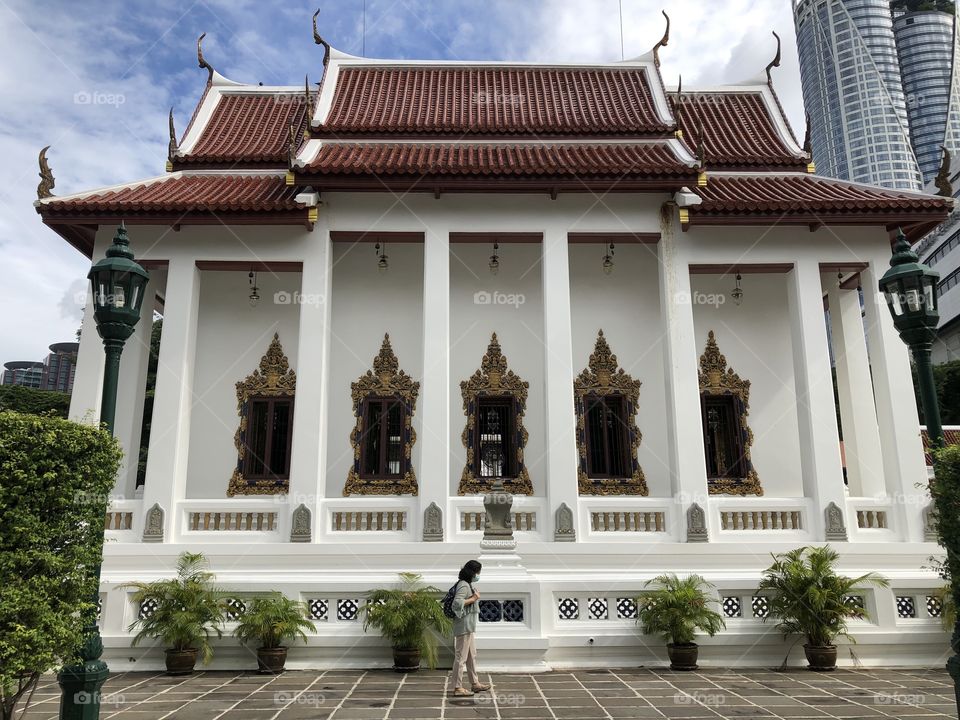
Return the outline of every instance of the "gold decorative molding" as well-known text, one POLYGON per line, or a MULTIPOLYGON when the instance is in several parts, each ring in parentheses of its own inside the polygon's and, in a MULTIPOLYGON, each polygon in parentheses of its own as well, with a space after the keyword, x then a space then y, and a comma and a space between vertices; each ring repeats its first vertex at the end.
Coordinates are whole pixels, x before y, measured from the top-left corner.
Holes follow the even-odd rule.
POLYGON ((385 333, 379 354, 373 359, 373 370, 368 370, 355 382, 351 383, 351 397, 354 409, 355 425, 350 434, 350 441, 353 452, 353 464, 348 473, 343 495, 418 495, 418 488, 416 475, 411 463, 412 448, 416 441, 416 435, 412 423, 419 391, 419 384, 399 368, 399 363, 390 343, 389 335, 385 333), (399 478, 361 478, 361 440, 363 429, 363 402, 370 397, 400 399, 404 410, 403 472, 399 478))
POLYGON ((240 423, 234 437, 235 444, 238 454, 237 464, 228 484, 227 496, 286 494, 289 484, 288 480, 273 480, 269 479, 247 480, 242 474, 245 452, 245 435, 247 428, 247 406, 250 399, 257 397, 295 397, 296 376, 294 371, 289 368, 289 363, 276 332, 266 352, 260 360, 258 369, 243 380, 236 383, 237 405, 240 423))
POLYGON ((589 357, 588 365, 574 381, 575 403, 577 418, 578 481, 579 495, 649 495, 646 480, 637 458, 637 453, 642 437, 636 422, 636 418, 641 382, 635 379, 619 367, 616 355, 612 351, 601 329, 598 334, 593 353, 589 357), (587 474, 586 421, 585 399, 590 396, 621 396, 625 404, 624 410, 627 427, 632 476, 624 478, 589 478, 587 474))
POLYGON ((475 457, 474 436, 477 421, 476 412, 478 397, 513 397, 515 408, 517 477, 503 479, 505 489, 510 493, 533 495, 532 483, 523 461, 524 449, 528 439, 528 433, 523 423, 529 384, 507 368, 507 359, 502 353, 496 334, 494 333, 482 359, 480 368, 467 381, 461 381, 460 386, 466 423, 461 438, 466 451, 466 462, 459 485, 458 494, 482 493, 490 490, 490 485, 474 475, 473 466, 475 457))
POLYGON ((743 450, 746 473, 745 477, 735 478, 708 478, 709 494, 763 495, 763 490, 751 460, 751 448, 753 440, 753 434, 748 424, 750 381, 742 379, 728 366, 725 356, 720 353, 713 330, 708 333, 707 345, 699 361, 699 385, 701 395, 731 395, 736 399, 739 410, 739 429, 743 450))

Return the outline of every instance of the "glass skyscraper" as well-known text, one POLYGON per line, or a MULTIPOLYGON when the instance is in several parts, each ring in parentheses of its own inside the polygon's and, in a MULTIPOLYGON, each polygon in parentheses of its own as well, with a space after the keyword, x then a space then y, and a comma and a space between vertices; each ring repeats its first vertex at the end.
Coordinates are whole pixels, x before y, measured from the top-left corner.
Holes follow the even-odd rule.
POLYGON ((893 26, 899 56, 902 81, 907 104, 912 142, 925 184, 932 181, 937 174, 941 160, 941 146, 945 140, 952 74, 954 36, 953 31, 953 16, 946 12, 931 10, 911 12, 895 12, 893 26))
POLYGON ((920 190, 923 178, 911 143, 906 99, 902 83, 889 0, 793 0, 804 102, 810 120, 813 158, 820 174, 897 189, 920 190))

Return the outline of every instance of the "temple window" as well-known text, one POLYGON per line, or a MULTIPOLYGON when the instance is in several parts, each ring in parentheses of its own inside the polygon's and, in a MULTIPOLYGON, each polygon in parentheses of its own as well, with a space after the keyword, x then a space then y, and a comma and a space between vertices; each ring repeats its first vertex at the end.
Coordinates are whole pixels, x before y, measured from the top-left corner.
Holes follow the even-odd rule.
POLYGON ((476 446, 474 473, 479 478, 515 478, 517 473, 515 457, 516 453, 513 440, 516 430, 515 405, 512 398, 492 397, 480 397, 477 399, 476 446))
POLYGON ((732 395, 722 396, 713 396, 703 395, 701 399, 703 430, 705 445, 707 475, 709 479, 726 478, 740 478, 745 476, 744 466, 745 462, 743 445, 741 435, 739 417, 742 411, 737 408, 736 398, 732 395))
POLYGON ((586 418, 587 474, 589 478, 622 478, 630 475, 630 461, 628 431, 623 398, 619 395, 598 396, 590 395, 584 399, 586 418))
POLYGON ((248 480, 268 479, 273 480, 284 480, 289 478, 291 440, 292 434, 293 398, 254 397, 249 399, 248 404, 243 473, 248 480))
POLYGON ((362 409, 363 429, 361 433, 362 459, 360 477, 364 479, 385 478, 399 478, 403 473, 404 440, 403 433, 405 422, 403 401, 396 396, 391 398, 367 398, 362 409))

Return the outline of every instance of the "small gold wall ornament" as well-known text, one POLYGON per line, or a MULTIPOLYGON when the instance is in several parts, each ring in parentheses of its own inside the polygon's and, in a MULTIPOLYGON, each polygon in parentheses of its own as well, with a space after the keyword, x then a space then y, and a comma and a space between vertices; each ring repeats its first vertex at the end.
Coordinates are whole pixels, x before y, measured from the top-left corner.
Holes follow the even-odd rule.
POLYGON ((743 477, 708 477, 708 489, 710 494, 755 495, 762 496, 763 492, 758 475, 753 467, 751 459, 751 448, 753 440, 753 434, 748 424, 750 380, 741 379, 728 365, 725 357, 719 350, 713 330, 708 333, 707 345, 699 361, 699 384, 701 397, 708 396, 733 396, 735 404, 738 436, 742 447, 743 477))
POLYGON ((507 358, 502 353, 496 334, 494 333, 482 359, 480 368, 467 380, 461 381, 460 386, 466 423, 460 438, 466 450, 466 461, 458 488, 458 495, 485 493, 492 487, 492 482, 476 477, 473 471, 476 449, 474 445, 477 422, 478 400, 482 397, 512 398, 515 418, 516 477, 503 478, 504 489, 512 494, 533 495, 532 483, 524 463, 524 449, 528 439, 528 433, 524 426, 523 421, 528 394, 529 384, 507 368, 507 358))
POLYGON ((390 343, 389 335, 385 333, 380 351, 373 361, 373 368, 351 384, 351 396, 355 418, 355 425, 350 434, 350 441, 353 452, 353 463, 348 474, 342 495, 418 495, 417 478, 411 462, 412 449, 416 441, 416 434, 412 426, 420 385, 399 368, 399 363, 390 343), (396 398, 401 402, 404 410, 402 467, 400 477, 382 478, 361 478, 361 441, 364 428, 364 401, 369 398, 396 398))
POLYGON ((234 438, 238 456, 237 464, 228 484, 227 495, 231 497, 238 495, 262 495, 285 494, 288 489, 289 480, 278 480, 268 479, 248 480, 243 475, 248 404, 251 398, 264 397, 295 397, 296 375, 289 367, 289 363, 276 332, 266 352, 260 360, 258 369, 244 379, 236 383, 237 406, 240 423, 234 438))
POLYGON ((601 328, 598 333, 594 351, 589 357, 588 365, 574 381, 575 405, 577 420, 578 480, 579 495, 631 495, 648 496, 648 489, 643 471, 638 462, 637 453, 642 437, 636 422, 636 418, 641 382, 635 379, 619 367, 617 357, 612 352, 601 328), (631 475, 624 478, 590 478, 587 473, 586 400, 590 396, 620 396, 623 400, 627 428, 631 475))

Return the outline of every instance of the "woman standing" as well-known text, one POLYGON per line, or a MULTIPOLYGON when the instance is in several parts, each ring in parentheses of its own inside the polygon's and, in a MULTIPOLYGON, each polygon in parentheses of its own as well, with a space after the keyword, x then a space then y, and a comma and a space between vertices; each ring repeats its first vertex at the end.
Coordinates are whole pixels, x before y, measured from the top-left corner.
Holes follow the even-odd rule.
POLYGON ((450 681, 454 688, 453 696, 466 697, 490 689, 489 685, 482 684, 476 671, 476 658, 475 635, 479 612, 479 593, 473 588, 473 584, 478 581, 482 565, 477 560, 469 560, 459 572, 452 608, 455 617, 453 626, 454 636, 455 656, 450 681), (462 684, 464 666, 465 664, 471 683, 471 690, 466 689, 462 684))

